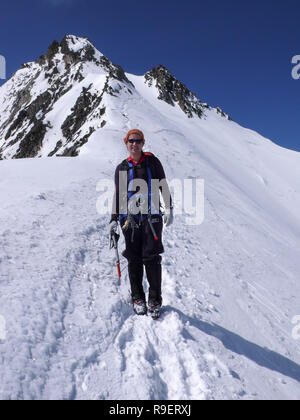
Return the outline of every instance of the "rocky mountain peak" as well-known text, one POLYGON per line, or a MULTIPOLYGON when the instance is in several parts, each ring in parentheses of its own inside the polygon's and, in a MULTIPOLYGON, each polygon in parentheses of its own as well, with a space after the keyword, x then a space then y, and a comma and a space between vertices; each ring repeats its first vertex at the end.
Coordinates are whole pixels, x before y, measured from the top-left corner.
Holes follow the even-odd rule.
POLYGON ((41 56, 34 62, 23 64, 20 70, 11 77, 3 87, 0 97, 0 104, 6 102, 5 112, 0 115, 0 158, 19 158, 41 156, 47 132, 52 129, 51 120, 48 116, 54 111, 58 102, 67 96, 69 92, 79 84, 82 84, 81 90, 76 97, 72 107, 61 125, 61 136, 47 155, 77 156, 81 147, 95 130, 93 123, 83 131, 82 126, 90 119, 98 120, 97 125, 102 127, 107 123, 104 118, 105 108, 103 104, 103 96, 108 95, 116 96, 121 86, 129 91, 134 87, 126 76, 121 66, 113 64, 110 60, 97 50, 87 38, 77 37, 73 35, 66 35, 61 42, 54 40, 48 48, 46 53, 41 56), (105 80, 104 86, 99 89, 91 83, 85 83, 86 78, 92 74, 105 80))
POLYGON ((94 62, 100 65, 100 59, 103 55, 95 48, 87 38, 82 38, 76 37, 72 35, 66 35, 59 44, 55 39, 48 48, 47 53, 40 56, 36 63, 48 66, 48 69, 52 68, 55 64, 54 58, 60 54, 60 56, 56 59, 63 59, 66 65, 66 68, 73 64, 76 64, 80 62, 87 62, 89 61, 94 62))
MULTIPOLYGON (((118 108, 120 100, 124 105, 136 93, 134 85, 127 77, 121 66, 114 64, 106 57, 86 38, 70 35, 66 35, 61 42, 53 41, 45 53, 34 62, 24 64, 0 89, 0 159, 48 156, 77 156, 81 148, 95 131, 104 127, 110 119, 108 114, 110 107, 118 108)), ((182 83, 174 77, 166 67, 160 65, 145 74, 145 83, 156 88, 158 99, 164 101, 173 107, 179 106, 190 119, 195 116, 201 118, 208 105, 202 102, 182 83)), ((127 118, 126 105, 120 112, 121 118, 127 118)), ((228 117, 219 107, 216 111, 223 116, 228 117)))
MULTIPOLYGON (((76 77, 80 81, 83 77, 84 65, 92 64, 98 67, 109 74, 113 78, 123 81, 129 82, 125 75, 125 73, 121 66, 113 64, 111 61, 100 52, 96 48, 86 37, 79 37, 72 35, 66 35, 59 44, 55 39, 48 48, 47 53, 40 56, 36 63, 44 67, 48 72, 53 70, 54 74, 59 73, 57 66, 64 62, 64 70, 68 72, 70 68, 79 65, 78 73, 76 77)), ((53 73, 47 75, 49 78, 53 73)), ((26 64, 22 66, 26 68, 26 64)))
POLYGON ((200 119, 207 105, 201 102, 185 85, 175 78, 165 66, 160 65, 145 74, 145 80, 149 87, 154 84, 158 91, 158 98, 173 106, 174 106, 176 102, 189 118, 191 118, 196 114, 200 119))
POLYGON ((85 62, 87 61, 94 62, 99 65, 101 64, 100 60, 103 55, 99 52, 87 38, 81 38, 71 35, 66 35, 63 39, 60 44, 60 50, 64 57, 64 60, 75 64, 79 62, 85 62))

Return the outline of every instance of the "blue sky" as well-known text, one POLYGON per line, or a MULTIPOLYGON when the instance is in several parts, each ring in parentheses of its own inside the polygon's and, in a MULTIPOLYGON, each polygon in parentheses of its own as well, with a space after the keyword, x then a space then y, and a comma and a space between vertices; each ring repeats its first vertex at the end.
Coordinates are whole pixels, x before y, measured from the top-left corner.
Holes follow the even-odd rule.
POLYGON ((65 34, 87 36, 103 54, 130 73, 141 74, 160 64, 164 65, 202 100, 213 106, 219 106, 241 125, 255 130, 281 145, 300 151, 300 80, 294 80, 291 75, 293 66, 291 62, 293 56, 300 55, 300 0, 251 0, 187 0, 183 1, 159 0, 115 0, 111 2, 98 0, 1 0, 0 53, 6 60, 7 77, 17 70, 22 63, 34 60, 44 53, 54 39, 60 41, 65 34))

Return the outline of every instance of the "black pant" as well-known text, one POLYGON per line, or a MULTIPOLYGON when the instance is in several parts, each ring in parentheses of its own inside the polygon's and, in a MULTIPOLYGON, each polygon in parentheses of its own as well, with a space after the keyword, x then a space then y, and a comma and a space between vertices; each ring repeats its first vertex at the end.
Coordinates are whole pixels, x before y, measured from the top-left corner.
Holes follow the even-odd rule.
POLYGON ((149 286, 149 302, 157 303, 161 304, 161 255, 164 251, 162 243, 162 232, 163 224, 161 216, 152 216, 151 218, 157 239, 155 239, 151 227, 147 218, 140 223, 137 228, 133 229, 130 226, 124 233, 126 248, 122 255, 128 260, 128 270, 131 287, 132 300, 141 299, 145 300, 145 296, 143 288, 143 264, 145 265, 146 273, 149 286))

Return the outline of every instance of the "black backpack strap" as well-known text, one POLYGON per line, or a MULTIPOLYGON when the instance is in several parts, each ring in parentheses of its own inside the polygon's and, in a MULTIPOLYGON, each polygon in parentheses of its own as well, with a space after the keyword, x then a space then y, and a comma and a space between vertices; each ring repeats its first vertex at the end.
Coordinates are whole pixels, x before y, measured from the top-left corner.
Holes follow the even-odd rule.
POLYGON ((129 170, 128 160, 126 159, 124 159, 121 163, 119 168, 120 168, 121 171, 125 171, 129 170))
POLYGON ((146 163, 150 170, 152 179, 155 179, 156 177, 156 168, 154 160, 155 160, 155 156, 152 154, 150 155, 146 155, 146 157, 147 163, 146 163))

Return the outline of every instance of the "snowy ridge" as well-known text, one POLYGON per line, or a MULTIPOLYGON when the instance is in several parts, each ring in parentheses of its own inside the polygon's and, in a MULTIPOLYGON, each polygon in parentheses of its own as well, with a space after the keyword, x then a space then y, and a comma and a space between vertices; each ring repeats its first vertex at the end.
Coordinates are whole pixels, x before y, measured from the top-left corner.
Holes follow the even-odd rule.
MULTIPOLYGON (((201 230, 185 226, 183 217, 177 216, 176 224, 165 232, 165 255, 163 261, 163 281, 164 313, 159 321, 134 315, 128 301, 128 281, 126 273, 126 260, 122 260, 123 281, 118 286, 107 239, 107 219, 95 213, 95 182, 100 175, 98 161, 69 159, 59 164, 54 160, 43 161, 44 174, 54 169, 64 175, 65 182, 57 188, 56 179, 40 179, 33 195, 29 188, 27 198, 23 197, 21 207, 17 205, 19 198, 13 195, 1 213, 1 243, 2 247, 1 266, 1 315, 5 316, 7 324, 7 338, 0 345, 2 372, 0 386, 0 399, 220 399, 298 398, 300 373, 297 343, 290 336, 290 318, 298 303, 297 280, 293 273, 299 260, 293 258, 290 249, 259 235, 239 215, 238 224, 231 224, 230 218, 219 214, 217 195, 208 197, 206 212, 209 219, 201 230)), ((20 170, 33 180, 42 167, 40 160, 31 162, 27 161, 4 162, 15 165, 10 185, 20 170)))
MULTIPOLYGON (((300 366, 299 343, 292 335, 292 318, 299 314, 300 228, 300 154, 277 146, 257 133, 240 126, 204 104, 202 117, 189 118, 176 100, 172 105, 158 98, 159 89, 154 82, 149 86, 142 76, 124 75, 124 83, 115 77, 108 79, 105 70, 100 74, 88 73, 83 79, 79 78, 69 91, 58 97, 53 108, 47 112, 53 136, 47 131, 39 153, 46 157, 56 143, 64 123, 61 110, 71 111, 71 95, 76 104, 82 92, 90 105, 88 118, 83 121, 78 131, 87 132, 92 121, 95 128, 80 149, 78 157, 2 160, 0 164, 0 246, 0 316, 5 320, 6 336, 0 342, 0 399, 296 399, 300 396, 300 366), (164 312, 158 321, 134 315, 128 301, 127 262, 121 259, 122 281, 117 283, 112 251, 108 249, 108 215, 97 214, 96 203, 101 195, 95 188, 101 178, 112 179, 115 168, 127 155, 122 138, 127 130, 134 127, 142 128, 146 138, 145 150, 156 154, 163 164, 169 181, 200 178, 205 180, 205 218, 202 225, 186 225, 186 214, 175 214, 175 224, 164 230, 163 281, 164 312), (102 94, 101 105, 92 107, 105 86, 113 95, 102 94), (105 114, 106 124, 100 127, 105 114)), ((50 64, 61 45, 55 44, 41 61, 50 64)), ((65 126, 67 132, 77 126, 78 120, 70 118, 65 126)), ((74 39, 74 53, 89 54, 89 48, 82 52, 74 39)), ((81 67, 83 57, 73 56, 73 65, 81 67)), ((72 139, 66 147, 76 146, 72 139)), ((175 210, 180 201, 175 196, 175 210)), ((31 86, 39 93, 39 85, 31 86)), ((120 252, 125 248, 121 239, 120 252)))

